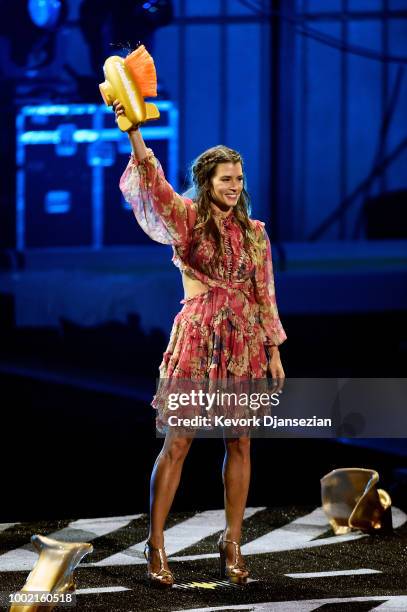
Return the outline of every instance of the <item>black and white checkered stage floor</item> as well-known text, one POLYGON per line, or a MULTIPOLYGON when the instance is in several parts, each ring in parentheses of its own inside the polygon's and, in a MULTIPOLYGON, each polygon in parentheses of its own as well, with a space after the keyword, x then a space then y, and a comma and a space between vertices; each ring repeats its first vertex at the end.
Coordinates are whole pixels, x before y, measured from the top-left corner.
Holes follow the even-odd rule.
POLYGON ((32 534, 43 534, 60 540, 92 542, 95 551, 85 558, 75 572, 77 587, 77 610, 112 612, 165 611, 188 611, 235 610, 280 612, 341 611, 358 612, 372 610, 407 611, 407 516, 401 508, 392 507, 394 533, 370 536, 357 532, 335 537, 320 507, 296 507, 274 508, 255 507, 246 509, 242 550, 251 572, 251 581, 245 586, 231 585, 219 579, 216 542, 224 523, 224 510, 171 514, 166 531, 166 547, 176 583, 172 589, 164 591, 150 588, 145 581, 146 565, 142 553, 147 530, 147 516, 143 514, 125 516, 28 523, 5 523, 0 525, 0 591, 15 591, 22 587, 37 557, 29 542, 32 534))

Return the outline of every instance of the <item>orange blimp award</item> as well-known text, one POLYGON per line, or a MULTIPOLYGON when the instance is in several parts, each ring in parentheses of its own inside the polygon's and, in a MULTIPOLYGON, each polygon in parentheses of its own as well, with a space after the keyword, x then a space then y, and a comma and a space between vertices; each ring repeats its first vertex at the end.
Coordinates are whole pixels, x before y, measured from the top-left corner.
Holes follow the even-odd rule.
POLYGON ((120 100, 126 113, 118 117, 117 123, 121 131, 125 132, 134 127, 149 120, 158 119, 160 114, 157 108, 153 103, 145 102, 144 97, 157 97, 157 81, 154 61, 143 45, 141 45, 125 58, 118 56, 111 56, 105 62, 103 68, 105 77, 105 81, 99 85, 100 92, 106 105, 112 106, 114 99, 120 100))

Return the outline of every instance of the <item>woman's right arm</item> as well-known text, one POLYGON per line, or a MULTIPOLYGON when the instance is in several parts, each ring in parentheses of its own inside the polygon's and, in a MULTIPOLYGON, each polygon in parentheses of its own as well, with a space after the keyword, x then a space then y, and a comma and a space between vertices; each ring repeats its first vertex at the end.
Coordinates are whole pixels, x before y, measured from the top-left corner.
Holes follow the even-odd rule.
POLYGON ((132 152, 135 158, 139 161, 143 160, 144 158, 148 156, 148 150, 146 146, 143 138, 139 129, 140 128, 133 128, 128 133, 129 138, 132 148, 132 152))
MULTIPOLYGON (((155 157, 152 151, 146 147, 139 128, 133 128, 128 133, 132 148, 132 154, 128 164, 120 180, 120 188, 126 201, 132 206, 133 211, 140 226, 153 240, 165 244, 181 245, 188 241, 195 223, 196 215, 196 210, 192 201, 179 195, 166 180, 159 161, 155 157)), ((123 107, 115 100, 114 107, 117 115, 121 114, 123 107)))

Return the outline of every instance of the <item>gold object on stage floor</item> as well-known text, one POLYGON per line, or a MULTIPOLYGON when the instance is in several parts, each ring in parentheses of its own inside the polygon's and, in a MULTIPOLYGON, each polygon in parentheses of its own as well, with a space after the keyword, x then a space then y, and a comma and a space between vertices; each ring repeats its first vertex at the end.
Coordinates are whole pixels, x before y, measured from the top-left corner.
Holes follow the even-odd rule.
MULTIPOLYGON (((38 535, 33 535, 30 540, 38 552, 39 557, 28 577, 24 586, 18 593, 30 593, 30 595, 40 592, 55 594, 73 593, 76 587, 73 577, 73 572, 84 556, 94 551, 91 543, 64 542, 38 535)), ((56 607, 59 603, 44 605, 38 602, 25 605, 17 604, 12 605, 9 612, 48 612, 56 607)))
POLYGON ((321 480, 321 488, 322 506, 336 535, 348 533, 351 529, 355 529, 370 533, 392 530, 391 499, 386 491, 376 488, 380 476, 375 470, 360 468, 340 468, 332 471, 324 476, 321 480))

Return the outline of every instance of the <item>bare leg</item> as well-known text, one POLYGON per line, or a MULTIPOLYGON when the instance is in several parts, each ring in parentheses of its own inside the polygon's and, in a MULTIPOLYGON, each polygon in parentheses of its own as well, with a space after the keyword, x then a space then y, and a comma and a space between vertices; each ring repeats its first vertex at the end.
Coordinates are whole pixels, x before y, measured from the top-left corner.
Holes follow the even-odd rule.
MULTIPOLYGON (((251 466, 250 457, 250 437, 246 436, 238 438, 225 439, 225 445, 226 451, 223 466, 224 500, 225 506, 226 527, 224 534, 224 539, 233 540, 239 543, 241 536, 241 530, 244 512, 246 505, 249 487, 251 466)), ((234 549, 233 545, 229 545, 224 548, 227 559, 231 564, 233 561, 234 549)))
MULTIPOLYGON (((164 544, 164 538, 163 533, 166 520, 174 499, 180 480, 183 464, 192 442, 193 438, 179 435, 170 430, 167 434, 162 448, 155 462, 150 481, 150 523, 149 540, 154 548, 161 548, 164 544)), ((154 553, 151 559, 152 571, 158 571, 160 567, 160 562, 158 553, 154 553)))

